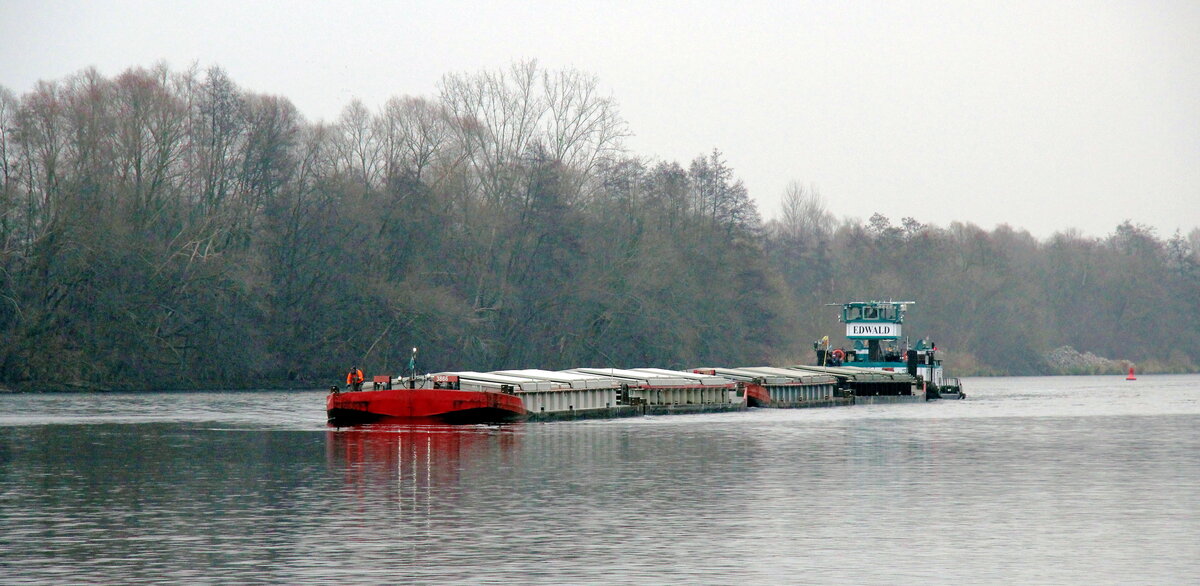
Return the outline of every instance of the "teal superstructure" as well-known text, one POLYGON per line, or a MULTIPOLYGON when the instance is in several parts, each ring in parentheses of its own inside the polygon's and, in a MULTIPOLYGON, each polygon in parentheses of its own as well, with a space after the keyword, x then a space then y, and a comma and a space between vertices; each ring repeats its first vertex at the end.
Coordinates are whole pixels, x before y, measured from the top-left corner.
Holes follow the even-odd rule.
POLYGON ((849 348, 832 348, 827 336, 814 344, 817 355, 817 364, 821 366, 846 366, 893 372, 906 372, 917 377, 926 385, 929 397, 948 396, 961 396, 961 384, 957 379, 944 377, 941 360, 937 358, 937 345, 925 337, 913 343, 904 335, 904 320, 908 305, 915 305, 913 301, 890 301, 859 301, 828 305, 841 307, 839 321, 845 324, 849 348))

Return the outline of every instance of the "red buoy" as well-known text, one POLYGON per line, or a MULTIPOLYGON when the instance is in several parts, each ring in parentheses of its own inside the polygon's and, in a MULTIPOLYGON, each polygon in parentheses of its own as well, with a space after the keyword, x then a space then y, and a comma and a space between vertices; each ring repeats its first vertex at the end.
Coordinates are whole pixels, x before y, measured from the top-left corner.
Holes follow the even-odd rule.
POLYGON ((1128 374, 1125 380, 1136 380, 1136 378, 1134 374, 1134 367, 1130 365, 1128 372, 1128 374))

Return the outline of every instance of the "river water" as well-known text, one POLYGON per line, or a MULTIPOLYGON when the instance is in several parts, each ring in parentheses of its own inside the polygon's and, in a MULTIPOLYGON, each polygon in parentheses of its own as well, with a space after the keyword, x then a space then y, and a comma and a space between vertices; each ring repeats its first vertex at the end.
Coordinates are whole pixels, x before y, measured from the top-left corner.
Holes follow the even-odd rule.
POLYGON ((322 392, 0 395, 0 583, 458 583, 965 584, 1169 584, 1200 583, 1200 375, 1175 376, 995 378, 967 379, 968 400, 905 404, 471 427, 326 428, 322 392))

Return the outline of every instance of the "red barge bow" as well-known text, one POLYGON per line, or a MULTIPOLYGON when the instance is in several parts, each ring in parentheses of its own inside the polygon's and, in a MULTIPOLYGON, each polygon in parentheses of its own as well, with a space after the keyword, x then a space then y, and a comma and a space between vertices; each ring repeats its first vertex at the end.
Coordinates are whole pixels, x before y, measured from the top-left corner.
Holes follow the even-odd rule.
MULTIPOLYGON (((355 425, 363 423, 446 423, 459 424, 482 423, 502 423, 524 419, 528 413, 521 398, 512 393, 486 390, 462 390, 457 388, 457 377, 435 376, 432 388, 394 388, 390 380, 386 382, 377 380, 374 384, 383 388, 362 391, 332 392, 327 396, 327 413, 329 422, 334 425, 355 425)), ((411 380, 407 386, 416 386, 411 380)))

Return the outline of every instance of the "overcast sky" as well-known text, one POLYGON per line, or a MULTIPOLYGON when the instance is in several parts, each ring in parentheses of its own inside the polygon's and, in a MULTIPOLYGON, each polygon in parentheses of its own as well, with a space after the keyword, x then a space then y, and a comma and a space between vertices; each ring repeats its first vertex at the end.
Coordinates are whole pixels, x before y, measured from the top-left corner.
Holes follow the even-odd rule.
POLYGON ((1161 237, 1200 227, 1200 1, 1168 2, 752 2, 260 2, 246 1, 64 2, 0 0, 0 84, 23 95, 40 79, 59 79, 92 65, 110 77, 129 67, 165 62, 173 69, 219 65, 245 90, 287 96, 309 120, 333 120, 353 97, 376 109, 391 95, 434 96, 443 74, 501 69, 520 59, 537 59, 544 68, 573 68, 594 74, 616 101, 633 134, 626 144, 633 154, 683 163, 718 147, 767 218, 778 215, 780 197, 791 180, 817 189, 837 216, 866 219, 875 212, 946 226, 957 220, 991 228, 1003 222, 1042 238, 1071 227, 1091 236, 1105 236, 1125 219, 1154 226, 1161 237))

